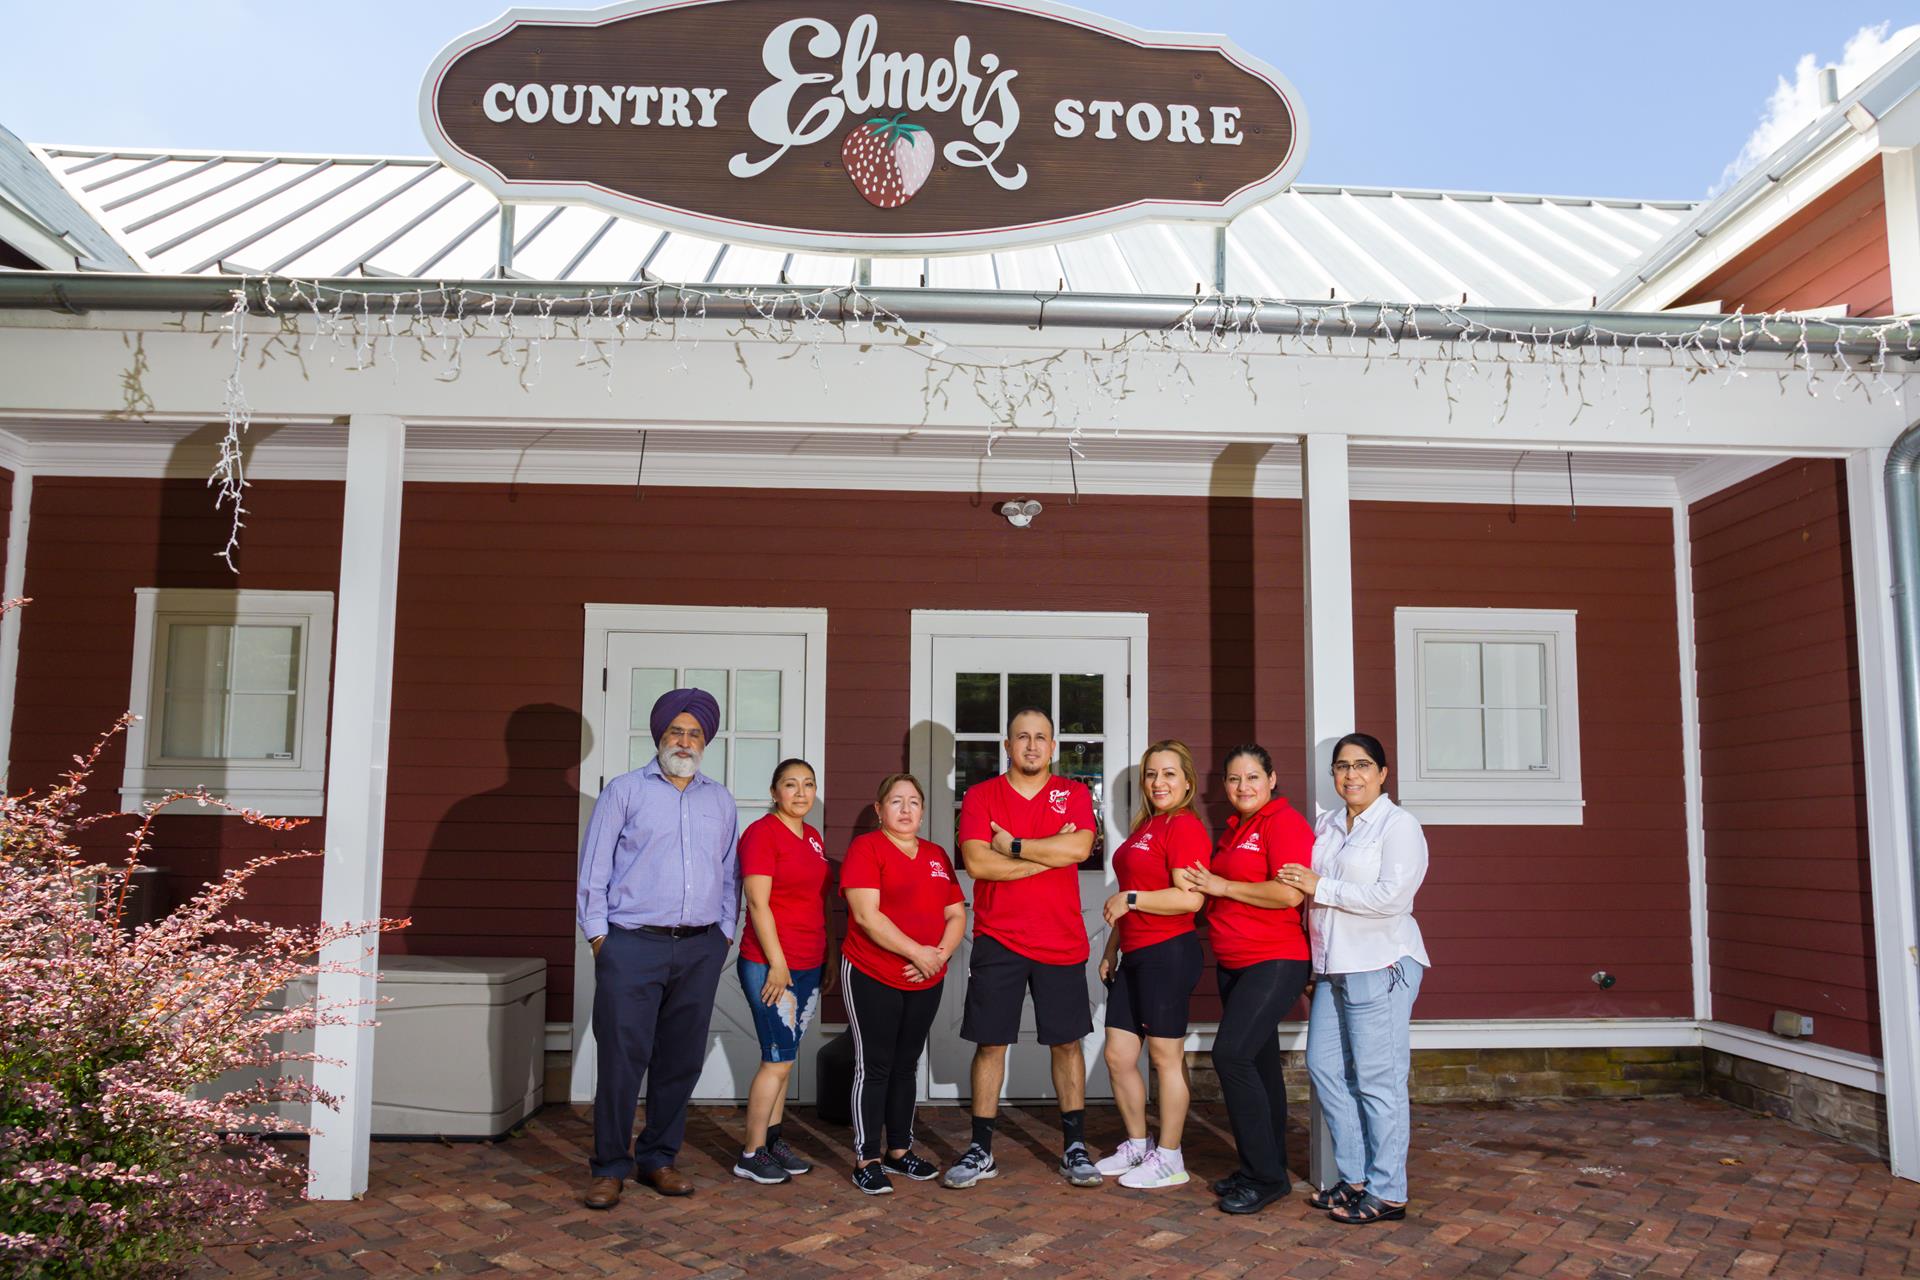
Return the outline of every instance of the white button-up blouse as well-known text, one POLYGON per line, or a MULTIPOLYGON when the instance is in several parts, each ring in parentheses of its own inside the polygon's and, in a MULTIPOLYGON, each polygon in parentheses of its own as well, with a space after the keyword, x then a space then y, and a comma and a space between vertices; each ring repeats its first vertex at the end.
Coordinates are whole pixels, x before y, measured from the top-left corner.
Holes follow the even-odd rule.
POLYGON ((1316 824, 1312 868, 1320 880, 1307 910, 1313 969, 1316 973, 1353 973, 1380 970, 1407 956, 1430 968, 1421 933, 1412 915, 1413 900, 1428 868, 1428 846, 1418 820, 1383 794, 1354 819, 1350 832, 1344 807, 1321 814, 1316 824))

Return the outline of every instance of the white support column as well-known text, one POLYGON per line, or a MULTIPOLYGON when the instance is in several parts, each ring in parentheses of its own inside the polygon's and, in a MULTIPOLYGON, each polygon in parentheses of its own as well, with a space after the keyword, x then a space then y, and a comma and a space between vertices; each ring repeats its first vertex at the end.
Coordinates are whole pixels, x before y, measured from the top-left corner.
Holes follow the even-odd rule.
POLYGON ((1891 601, 1891 557, 1883 475, 1888 450, 1876 449, 1852 453, 1846 463, 1858 650, 1860 702, 1881 1039, 1892 1172, 1920 1182, 1920 958, 1909 819, 1904 788, 1903 740, 1899 720, 1894 610, 1891 601))
POLYGON ((1882 150, 1883 182, 1893 307, 1895 314, 1911 314, 1920 310, 1920 153, 1910 147, 1882 150))
POLYGON ((1306 700, 1307 778, 1303 796, 1313 804, 1310 821, 1320 812, 1340 805, 1329 770, 1332 743, 1356 729, 1353 660, 1353 609, 1349 505, 1349 467, 1346 437, 1310 434, 1302 439, 1303 536, 1306 633, 1306 700))
MULTIPOLYGON (((33 479, 31 471, 19 467, 13 474, 4 571, 0 584, 0 599, 15 599, 24 595, 33 479)), ((10 779, 11 737, 16 696, 18 663, 22 621, 21 611, 15 609, 0 619, 0 785, 10 779)))
MULTIPOLYGON (((356 415, 349 421, 329 757, 321 918, 329 922, 370 921, 380 916, 397 576, 405 427, 400 418, 356 415)), ((314 1039, 317 1054, 338 1064, 316 1063, 316 1086, 340 1100, 338 1111, 316 1104, 313 1109, 308 1192, 315 1199, 346 1200, 365 1192, 368 1175, 374 1029, 369 1025, 322 1027, 314 1039)), ((322 962, 351 966, 365 973, 321 973, 317 991, 322 1005, 365 1004, 364 1019, 373 1018, 378 934, 327 949, 322 962)))
POLYGON ((1695 638, 1695 608, 1691 570, 1690 514, 1688 501, 1681 497, 1673 506, 1676 623, 1680 680, 1684 802, 1688 869, 1693 1000, 1694 1018, 1703 1022, 1711 1019, 1710 944, 1708 925, 1702 765, 1695 638))
MULTIPOLYGON (((1301 441, 1302 515, 1306 643, 1305 702, 1306 774, 1301 804, 1310 820, 1341 803, 1331 783, 1330 760, 1332 744, 1356 728, 1353 658, 1353 606, 1350 534, 1348 445, 1345 436, 1307 435, 1301 441)), ((1330 1136, 1316 1099, 1310 1110, 1310 1179, 1316 1188, 1325 1189, 1337 1178, 1330 1136)))

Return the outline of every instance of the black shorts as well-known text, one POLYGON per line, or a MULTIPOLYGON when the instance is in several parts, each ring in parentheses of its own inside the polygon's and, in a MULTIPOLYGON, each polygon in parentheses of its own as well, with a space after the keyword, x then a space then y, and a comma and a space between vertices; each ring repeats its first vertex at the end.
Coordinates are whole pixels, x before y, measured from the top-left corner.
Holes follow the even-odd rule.
POLYGON ((1038 1042, 1052 1046, 1082 1039, 1093 1031, 1084 964, 1047 964, 1019 954, 991 937, 976 936, 972 946, 960 1035, 976 1045, 1008 1045, 1018 1042, 1024 998, 1032 993, 1038 1042))
POLYGON ((1191 998, 1203 971, 1202 949, 1197 933, 1190 931, 1133 952, 1124 952, 1108 994, 1105 1027, 1125 1030, 1142 1037, 1179 1038, 1187 1034, 1191 998))

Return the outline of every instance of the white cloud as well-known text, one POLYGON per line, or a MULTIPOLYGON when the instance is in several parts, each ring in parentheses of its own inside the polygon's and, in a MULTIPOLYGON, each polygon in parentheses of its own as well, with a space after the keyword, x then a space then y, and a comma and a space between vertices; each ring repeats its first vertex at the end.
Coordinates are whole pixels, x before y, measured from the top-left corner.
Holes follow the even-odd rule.
MULTIPOLYGON (((1812 52, 1798 58, 1792 78, 1779 77, 1758 125, 1747 139, 1738 157, 1724 169, 1721 179, 1708 194, 1718 195, 1774 152, 1821 114, 1819 81, 1822 64, 1812 52)), ((1838 65, 1838 92, 1843 100, 1883 66, 1920 38, 1920 24, 1904 27, 1889 34, 1889 22, 1860 28, 1846 43, 1838 65)))

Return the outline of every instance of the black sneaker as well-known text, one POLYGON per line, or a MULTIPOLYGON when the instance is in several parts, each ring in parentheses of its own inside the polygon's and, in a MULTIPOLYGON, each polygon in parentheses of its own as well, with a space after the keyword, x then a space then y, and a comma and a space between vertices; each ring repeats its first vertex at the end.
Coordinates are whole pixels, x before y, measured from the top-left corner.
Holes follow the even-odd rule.
POLYGON ((976 1143, 970 1145, 959 1161, 949 1167, 943 1179, 943 1185, 950 1188, 967 1188, 982 1180, 997 1177, 997 1170, 992 1153, 976 1143))
POLYGON ((789 1174, 797 1176, 811 1172, 812 1165, 791 1148, 782 1137, 766 1143, 765 1151, 789 1174))
POLYGON ((1223 1197, 1239 1187, 1248 1184, 1250 1180, 1243 1170, 1237 1169, 1228 1175, 1211 1183, 1209 1188, 1212 1194, 1217 1197, 1223 1197))
POLYGON ((896 1173, 915 1181, 925 1181, 934 1179, 939 1173, 938 1167, 909 1150, 897 1158, 890 1156, 885 1157, 882 1162, 883 1167, 891 1173, 896 1173))
POLYGON ((743 1152, 737 1157, 732 1170, 735 1176, 765 1185, 778 1185, 790 1181, 790 1176, 767 1148, 763 1148, 749 1155, 743 1152))
POLYGON ((892 1193, 894 1189, 885 1169, 878 1163, 856 1166, 852 1175, 853 1184, 868 1195, 883 1195, 892 1193))
POLYGON ((1076 1187, 1091 1187, 1101 1185, 1103 1180, 1084 1145, 1080 1143, 1075 1143, 1066 1150, 1059 1163, 1058 1169, 1062 1176, 1076 1187))

